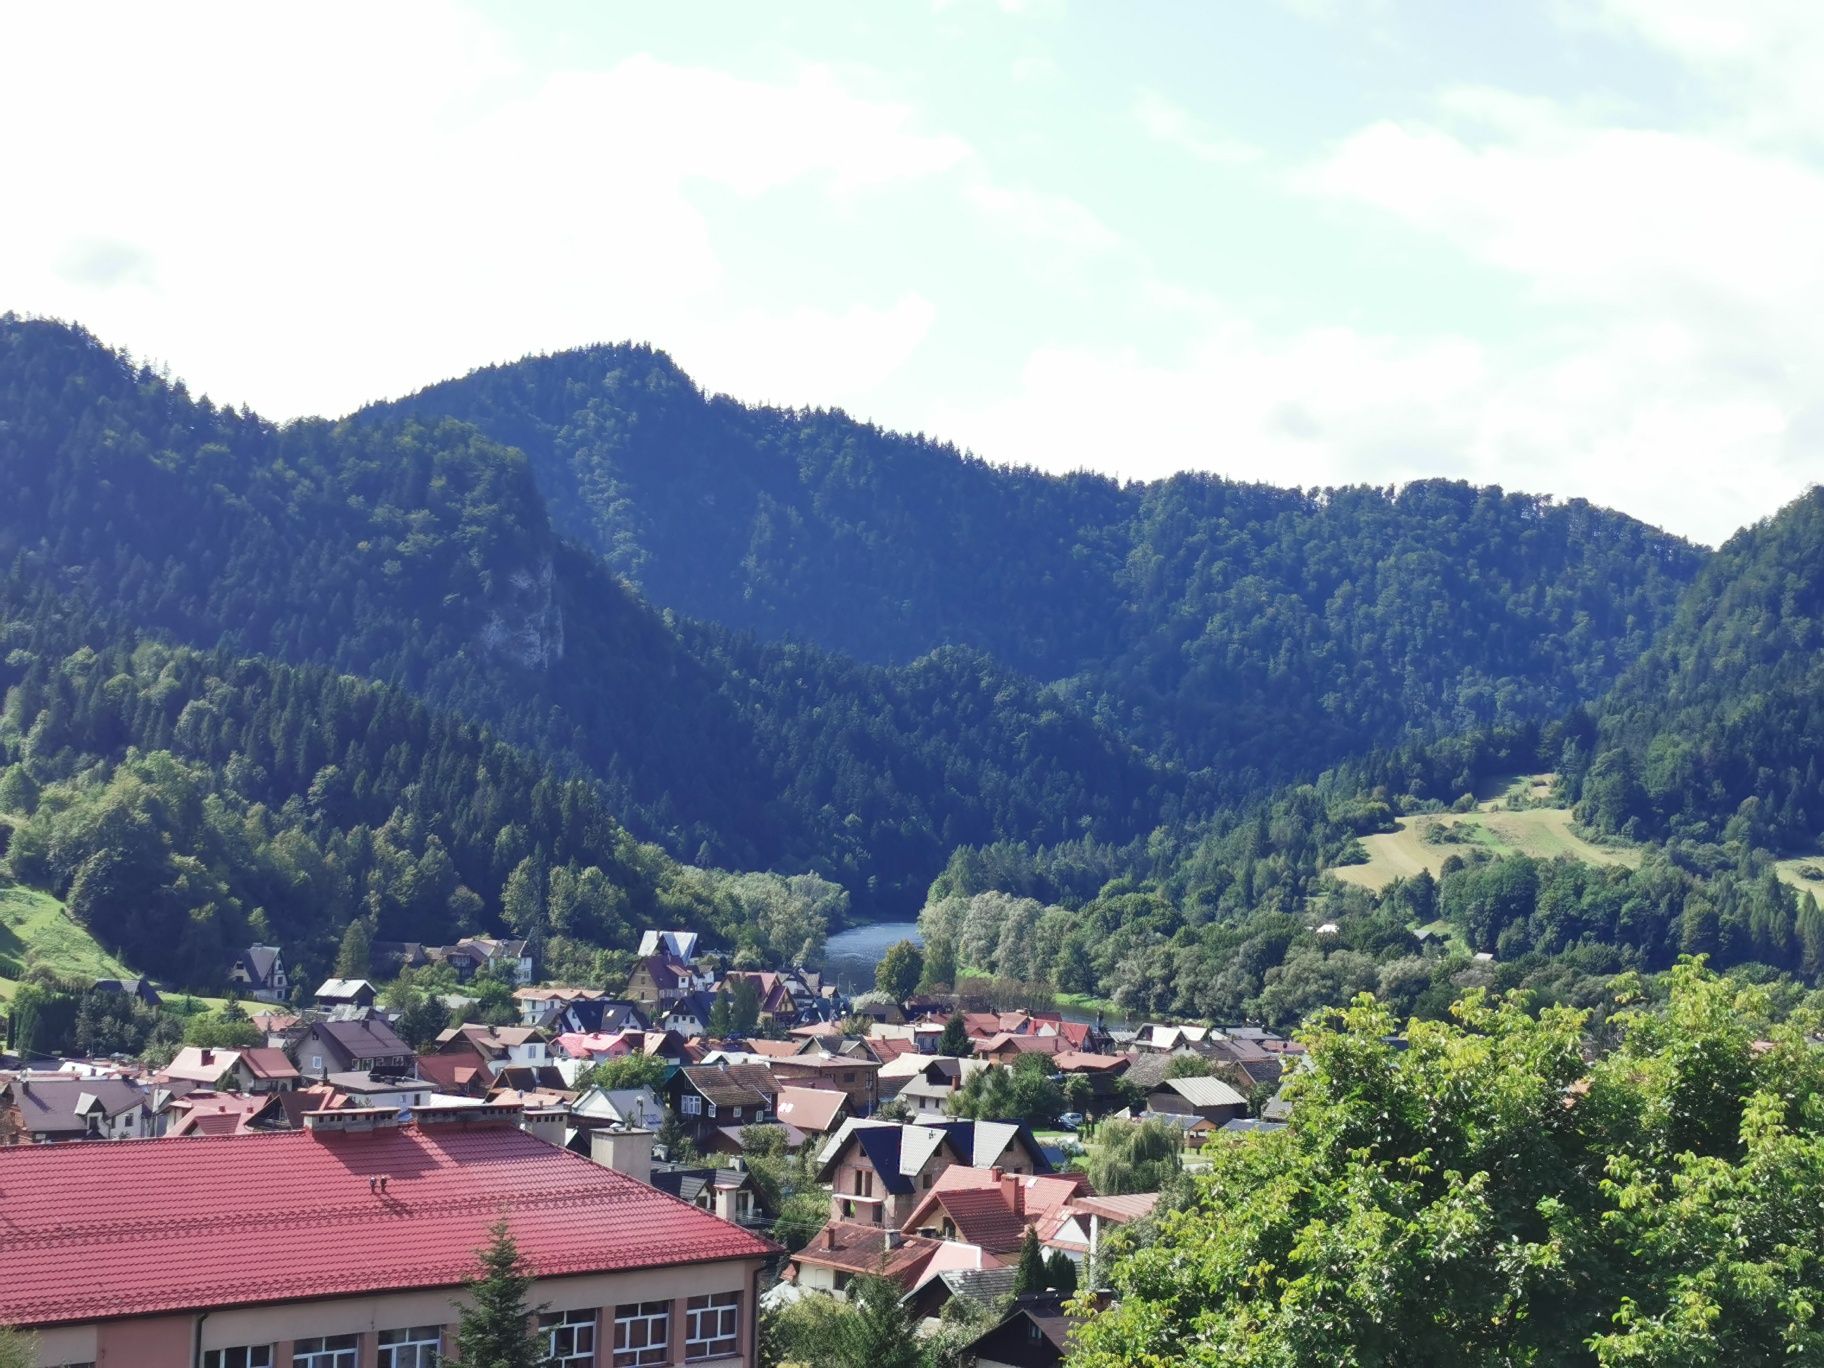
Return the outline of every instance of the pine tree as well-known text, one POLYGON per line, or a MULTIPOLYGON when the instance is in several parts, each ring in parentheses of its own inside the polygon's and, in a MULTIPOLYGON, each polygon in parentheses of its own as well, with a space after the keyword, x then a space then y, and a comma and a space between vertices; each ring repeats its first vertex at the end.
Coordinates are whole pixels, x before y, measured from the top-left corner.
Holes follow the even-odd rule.
POLYGON ((371 974, 373 927, 366 917, 357 917, 349 923, 341 941, 336 964, 336 976, 345 979, 365 979, 371 974))
POLYGON ((731 1026, 734 1033, 744 1035, 753 1031, 758 1023, 760 1004, 757 986, 752 978, 744 976, 736 980, 732 991, 731 1014, 731 1026))
POLYGON ((841 1326, 837 1354, 842 1368, 917 1368, 924 1362, 915 1329, 901 1296, 901 1290, 893 1281, 878 1275, 865 1275, 851 1284, 849 1304, 853 1314, 841 1326))
POLYGON ((1814 894, 1807 892, 1798 914, 1797 933, 1801 948, 1803 972, 1812 978, 1824 973, 1824 915, 1814 894))
POLYGON ((1029 1225, 1025 1231, 1020 1251, 1014 1284, 1015 1296, 1045 1290, 1047 1283, 1047 1269, 1035 1229, 1029 1225))
POLYGON ((708 1034, 714 1039, 724 1039, 732 1034, 733 1022, 733 1013, 729 996, 726 992, 718 992, 713 1001, 707 1027, 708 1034))
POLYGON ((946 1022, 937 1047, 937 1055, 949 1057, 962 1057, 972 1053, 969 1039, 963 1020, 961 1011, 953 1012, 946 1022))
POLYGON ((504 1216, 490 1228, 490 1242, 478 1252, 483 1275, 470 1285, 468 1299, 461 1308, 457 1339, 460 1363, 478 1368, 537 1368, 545 1362, 545 1354, 531 1319, 534 1313, 525 1300, 533 1281, 520 1256, 504 1216))
POLYGON ((1062 1250, 1055 1250, 1046 1261, 1046 1282, 1050 1288, 1067 1298, 1077 1291, 1078 1279, 1076 1263, 1062 1250))

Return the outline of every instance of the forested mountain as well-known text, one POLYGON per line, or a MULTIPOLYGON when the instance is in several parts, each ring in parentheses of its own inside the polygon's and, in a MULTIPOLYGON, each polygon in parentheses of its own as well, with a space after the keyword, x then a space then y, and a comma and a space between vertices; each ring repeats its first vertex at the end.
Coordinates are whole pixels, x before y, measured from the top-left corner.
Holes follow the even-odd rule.
POLYGON ((1189 475, 1150 485, 995 468, 932 441, 885 432, 836 412, 759 409, 703 394, 659 351, 606 345, 489 368, 366 413, 366 421, 462 419, 525 452, 559 530, 597 553, 660 605, 772 638, 794 636, 864 660, 900 662, 946 644, 976 647, 1014 670, 1059 682, 1117 733, 1192 769, 1215 768, 1231 793, 1316 770, 1367 746, 1556 714, 1599 693, 1644 649, 1703 560, 1699 550, 1613 512, 1436 480, 1385 489, 1286 490, 1189 475))
POLYGON ((1681 603, 1672 625, 1625 675, 1603 704, 1595 755, 1571 753, 1567 767, 1579 777, 1583 819, 1601 829, 1646 837, 1734 838, 1751 845, 1804 850, 1824 832, 1824 489, 1815 488, 1775 516, 1739 533, 1709 562, 1681 603))
POLYGON ((613 812, 682 855, 732 867, 824 868, 855 890, 863 913, 914 899, 954 845, 1008 834, 1055 841, 1083 832, 1129 837, 1175 809, 1182 782, 1054 695, 981 656, 954 649, 893 671, 796 645, 761 645, 720 627, 679 623, 652 610, 593 558, 555 538, 522 456, 457 423, 373 425, 308 421, 277 428, 249 413, 218 410, 65 326, 5 320, 0 336, 0 564, 11 565, 8 604, 30 616, 34 597, 50 595, 108 634, 150 631, 197 646, 320 665, 394 684, 541 750, 562 768, 597 779, 613 812))

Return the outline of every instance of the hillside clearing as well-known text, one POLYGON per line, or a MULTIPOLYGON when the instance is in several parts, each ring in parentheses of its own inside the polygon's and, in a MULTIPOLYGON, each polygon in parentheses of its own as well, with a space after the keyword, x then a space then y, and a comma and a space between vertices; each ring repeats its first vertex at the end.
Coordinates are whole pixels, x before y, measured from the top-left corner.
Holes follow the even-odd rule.
POLYGON ((1398 878, 1412 877, 1425 868, 1436 877, 1451 854, 1465 855, 1474 849, 1496 855, 1523 854, 1543 860, 1566 856, 1591 864, 1637 867, 1642 857, 1639 849, 1595 845, 1572 831, 1570 809, 1539 807, 1520 811, 1484 810, 1471 813, 1428 813, 1399 819, 1399 830, 1360 838, 1368 857, 1367 863, 1333 867, 1329 872, 1344 882, 1379 891, 1398 878), (1455 840, 1430 839, 1433 830, 1457 832, 1455 840))
POLYGON ((0 888, 0 956, 6 960, 0 980, 0 998, 10 998, 17 978, 25 969, 42 966, 63 974, 85 978, 129 976, 134 972, 108 953, 84 929, 70 918, 61 902, 48 893, 18 887, 0 888))
POLYGON ((1777 861, 1776 872, 1781 881, 1800 891, 1814 894, 1824 906, 1824 854, 1813 853, 1777 861))

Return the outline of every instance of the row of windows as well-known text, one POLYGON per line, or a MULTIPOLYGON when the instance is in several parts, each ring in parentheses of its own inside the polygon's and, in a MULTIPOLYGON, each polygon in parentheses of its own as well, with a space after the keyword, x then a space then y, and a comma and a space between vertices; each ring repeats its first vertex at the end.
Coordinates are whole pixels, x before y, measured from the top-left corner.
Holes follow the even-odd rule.
MULTIPOLYGON (((639 1368, 670 1363, 671 1302, 657 1301, 617 1305, 614 1311, 611 1368, 639 1368)), ((688 1298, 684 1328, 686 1362, 733 1356, 738 1349, 741 1296, 737 1291, 688 1298)), ((592 1309, 540 1315, 539 1322, 548 1363, 555 1368, 597 1368, 597 1315, 592 1309)), ((379 1336, 378 1368, 438 1368, 442 1339, 441 1326, 382 1331, 379 1336)), ((359 1343, 356 1335, 303 1338, 293 1343, 291 1368, 359 1368, 359 1343)), ((208 1350, 203 1356, 203 1368, 275 1368, 272 1344, 208 1350)))

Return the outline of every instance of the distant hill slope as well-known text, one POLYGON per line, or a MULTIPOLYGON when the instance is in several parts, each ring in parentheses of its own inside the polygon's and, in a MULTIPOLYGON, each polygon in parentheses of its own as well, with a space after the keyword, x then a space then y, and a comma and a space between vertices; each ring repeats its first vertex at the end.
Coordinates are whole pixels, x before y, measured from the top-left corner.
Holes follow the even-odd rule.
POLYGON ((932 441, 889 433, 834 412, 758 409, 703 394, 665 355, 641 346, 601 346, 484 369, 363 414, 367 422, 456 417, 525 452, 557 529, 593 550, 660 605, 769 638, 796 637, 866 660, 900 663, 947 644, 979 649, 1014 670, 1058 681, 1117 732, 1192 769, 1213 768, 1235 789, 1309 772, 1366 746, 1555 713, 1605 690, 1667 621, 1705 553, 1615 512, 1434 480, 1393 492, 1364 487, 1305 492, 1188 475, 1149 485, 996 468, 932 441))
POLYGON ((1681 601, 1674 622, 1621 679, 1603 703, 1595 757, 1583 756, 1580 816, 1600 829, 1650 836, 1738 837, 1755 846, 1808 850, 1824 829, 1824 489, 1815 488, 1776 515, 1736 535, 1716 554, 1681 601))
MULTIPOLYGON (((850 885, 861 911, 911 906, 954 845, 1009 834, 1052 842, 1084 833, 1127 838, 1176 811, 1183 782, 1077 707, 986 657, 959 648, 893 671, 799 645, 761 645, 720 627, 677 622, 651 608, 593 557, 558 540, 523 456, 452 420, 379 424, 303 421, 279 428, 249 413, 214 409, 67 326, 5 318, 0 328, 0 566, 7 569, 2 606, 28 623, 74 614, 83 640, 100 647, 150 631, 201 647, 323 666, 405 688, 543 751, 559 772, 590 774, 617 815, 686 858, 736 867, 818 868, 850 885)), ((344 740, 325 737, 315 763, 331 764, 344 740)))

